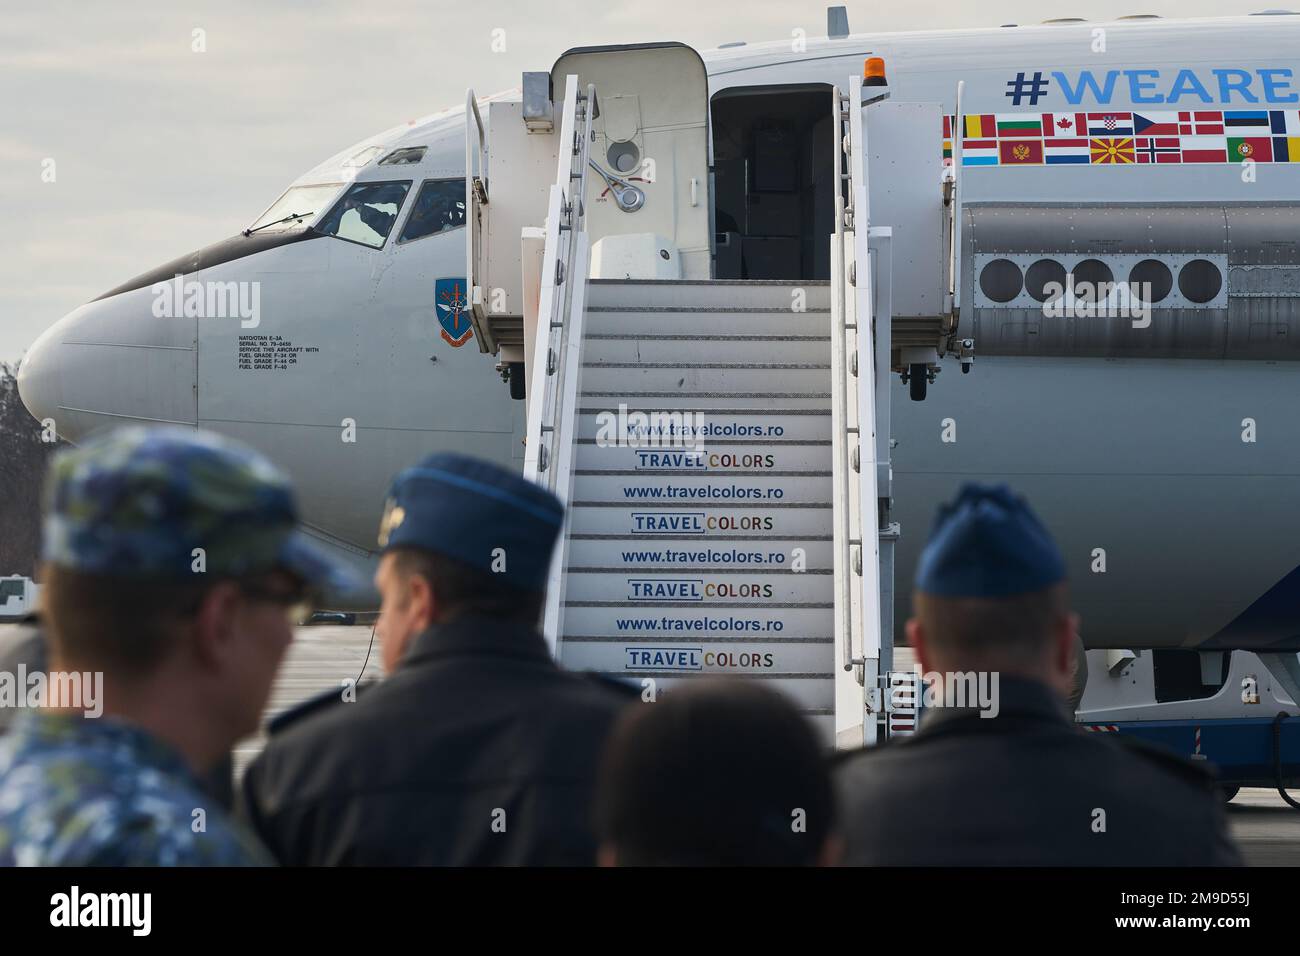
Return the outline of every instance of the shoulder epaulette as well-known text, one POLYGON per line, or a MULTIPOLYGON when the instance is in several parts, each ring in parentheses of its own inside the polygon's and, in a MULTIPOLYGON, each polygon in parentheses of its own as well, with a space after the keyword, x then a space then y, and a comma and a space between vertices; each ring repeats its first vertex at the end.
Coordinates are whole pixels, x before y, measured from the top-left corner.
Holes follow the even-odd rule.
MULTIPOLYGON (((267 734, 274 735, 299 722, 304 718, 325 711, 335 705, 344 703, 345 687, 333 688, 312 696, 286 709, 269 720, 266 725, 267 734)), ((358 698, 366 690, 378 683, 377 681, 365 681, 354 686, 352 690, 358 698)))
POLYGON ((584 679, 594 683, 627 699, 640 698, 642 691, 640 683, 631 679, 616 677, 589 671, 575 672, 584 679))

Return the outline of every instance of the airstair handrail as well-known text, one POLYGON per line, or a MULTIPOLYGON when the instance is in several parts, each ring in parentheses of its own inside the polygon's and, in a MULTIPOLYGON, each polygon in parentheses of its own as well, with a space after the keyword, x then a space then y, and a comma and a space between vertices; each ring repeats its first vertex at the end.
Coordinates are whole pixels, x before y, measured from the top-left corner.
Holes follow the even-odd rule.
POLYGON ((871 269, 868 248, 870 217, 866 177, 868 162, 860 77, 850 77, 847 95, 836 92, 833 119, 838 134, 835 151, 835 230, 831 249, 832 359, 832 395, 834 634, 842 668, 859 671, 865 697, 864 744, 877 740, 873 710, 880 705, 878 686, 881 636, 881 599, 876 432, 876 364, 871 269))
POLYGON ((845 670, 853 669, 852 582, 848 478, 850 467, 847 368, 849 322, 847 312, 849 263, 846 259, 846 246, 851 234, 848 229, 849 204, 844 191, 850 180, 845 152, 848 147, 848 98, 836 87, 833 92, 832 120, 835 133, 834 162, 834 234, 832 238, 830 275, 832 370, 832 458, 834 633, 835 646, 845 670))
POLYGON ((951 171, 953 186, 949 213, 951 220, 949 235, 950 242, 948 267, 949 271, 948 293, 950 307, 955 314, 960 310, 961 289, 960 280, 962 216, 963 151, 964 130, 958 127, 963 121, 964 81, 958 81, 955 101, 955 112, 950 129, 952 136, 952 162, 951 171))
MULTIPOLYGON (((467 93, 466 111, 467 123, 472 116, 477 136, 480 179, 483 185, 483 195, 487 196, 488 176, 487 166, 488 156, 485 127, 473 88, 468 88, 467 93)), ((466 173, 467 181, 473 179, 472 152, 473 141, 467 135, 466 142, 466 173)))
MULTIPOLYGON (((885 342, 876 342, 873 278, 869 250, 870 215, 868 179, 869 155, 860 76, 852 77, 849 90, 850 162, 849 169, 853 203, 853 264, 849 275, 853 282, 857 349, 856 362, 852 365, 859 431, 852 464, 856 473, 858 527, 854 529, 859 540, 858 559, 853 566, 858 575, 860 607, 860 647, 864 681, 869 700, 878 683, 881 641, 881 577, 877 471, 876 400, 877 348, 889 349, 891 344, 886 334, 885 342)), ((867 743, 874 743, 875 720, 868 720, 867 743)))
MULTIPOLYGON (((549 489, 568 506, 571 498, 575 428, 581 369, 581 349, 590 250, 585 224, 585 201, 594 91, 593 84, 580 96, 574 74, 566 78, 555 180, 549 192, 536 334, 531 364, 524 476, 549 489)), ((558 653, 569 509, 551 563, 543 622, 544 633, 554 655, 558 653)))
MULTIPOLYGON (((488 152, 486 131, 473 88, 468 88, 466 93, 465 182, 466 244, 466 274, 471 320, 478 327, 478 319, 483 318, 483 299, 480 291, 484 285, 481 270, 484 261, 481 253, 482 231, 480 227, 480 210, 488 202, 488 152), (474 156, 474 140, 477 139, 478 175, 475 175, 474 156)), ((476 336, 482 348, 484 343, 483 328, 476 327, 476 336)))

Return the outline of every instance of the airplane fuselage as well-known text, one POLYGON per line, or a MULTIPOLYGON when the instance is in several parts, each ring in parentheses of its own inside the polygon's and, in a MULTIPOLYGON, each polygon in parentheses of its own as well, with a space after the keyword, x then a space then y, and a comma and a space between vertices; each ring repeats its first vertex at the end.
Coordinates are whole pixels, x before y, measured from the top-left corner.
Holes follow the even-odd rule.
MULTIPOLYGON (((1300 185, 1300 17, 1249 17, 1217 21, 1090 24, 886 35, 736 47, 705 53, 712 97, 734 87, 843 85, 868 54, 885 58, 894 102, 934 102, 953 115, 958 81, 965 83, 961 113, 947 139, 961 141, 964 200, 974 215, 963 252, 961 330, 976 342, 977 362, 969 376, 949 362, 923 402, 911 402, 901 382, 892 389, 894 506, 903 531, 897 571, 899 625, 907 616, 911 571, 937 505, 967 479, 1003 480, 1027 496, 1062 543, 1089 647, 1267 646, 1300 633, 1300 610, 1286 599, 1300 563, 1300 525, 1291 504, 1300 494, 1300 423, 1290 409, 1300 384, 1300 247, 1294 225, 1300 185), (1220 270, 1222 288, 1203 302, 1177 291, 1178 308, 1155 309, 1150 336, 1083 318, 1047 319, 1035 301, 990 299, 980 268, 999 256, 1020 260, 1102 258, 1114 272, 1144 258, 1165 259, 1174 274, 1199 256, 1220 270), (1192 217, 1177 248, 1152 240, 1144 225, 1130 234, 1112 210, 1192 217), (1246 262, 1235 250, 1237 212, 1279 217, 1278 229, 1252 242, 1246 262), (1102 211, 1098 219, 1065 222, 1054 210, 1102 211), (1008 220, 1011 239, 986 239, 1008 220)), ((523 403, 511 401, 488 356, 437 319, 435 286, 466 275, 464 229, 454 227, 405 242, 398 237, 422 184, 464 179, 465 113, 455 110, 377 135, 328 160, 293 184, 334 186, 320 217, 355 183, 410 183, 392 232, 380 246, 305 232, 299 223, 255 233, 225 259, 194 271, 173 263, 73 312, 45 333, 27 358, 21 383, 28 407, 71 439, 126 421, 167 421, 213 428, 265 450, 288 469, 299 489, 307 524, 325 539, 367 561, 391 475, 436 449, 456 449, 504 462, 522 461, 523 403), (189 280, 258 288, 258 314, 212 315, 172 294, 174 315, 156 315, 160 287, 178 270, 189 280), (383 166, 377 158, 416 145, 426 149, 418 163, 383 166)))

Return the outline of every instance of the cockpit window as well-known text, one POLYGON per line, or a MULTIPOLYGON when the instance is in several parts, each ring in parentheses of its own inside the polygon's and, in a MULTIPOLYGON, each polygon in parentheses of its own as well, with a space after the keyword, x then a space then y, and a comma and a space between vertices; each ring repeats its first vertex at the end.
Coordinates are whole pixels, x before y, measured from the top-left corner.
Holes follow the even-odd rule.
POLYGON ((384 146, 375 145, 364 148, 346 160, 342 165, 348 168, 360 168, 365 166, 373 159, 384 151, 384 146))
POLYGON ((355 183, 327 215, 314 228, 317 232, 376 248, 382 247, 395 222, 411 183, 410 181, 355 183))
POLYGON ((331 199, 338 193, 342 183, 327 183, 291 187, 251 226, 250 230, 260 230, 265 225, 269 231, 294 228, 314 219, 331 199))
POLYGON ((465 225, 465 179, 459 178, 448 180, 436 180, 424 182, 408 216, 398 241, 407 242, 465 225))
POLYGON ((409 147, 396 149, 379 161, 379 165, 394 165, 417 164, 423 160, 427 147, 421 146, 419 147, 409 147))

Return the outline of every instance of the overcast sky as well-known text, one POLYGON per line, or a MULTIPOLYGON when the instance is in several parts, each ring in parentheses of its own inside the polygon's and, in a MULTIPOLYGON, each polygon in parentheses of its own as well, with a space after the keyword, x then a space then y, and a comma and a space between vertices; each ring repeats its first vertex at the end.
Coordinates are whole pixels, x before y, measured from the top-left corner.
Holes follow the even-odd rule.
MULTIPOLYGON (((395 124, 462 102, 468 85, 482 94, 517 85, 522 70, 547 70, 565 48, 586 44, 679 40, 704 50, 724 42, 786 39, 799 26, 811 37, 825 34, 825 3, 782 0, 387 0, 372 2, 285 0, 46 0, 23 4, 8 0, 0 4, 0 212, 4 239, 0 261, 0 360, 14 361, 43 329, 69 311, 139 272, 238 231, 275 198, 288 182, 341 148, 395 124), (194 29, 205 30, 206 53, 192 52, 194 29), (54 159, 55 183, 41 182, 44 160, 54 159), (506 51, 490 50, 495 29, 505 30, 506 51)), ((1067 16, 1106 19, 1133 13, 1217 17, 1265 9, 1270 0, 880 0, 847 3, 853 32, 993 26, 1067 16)))

